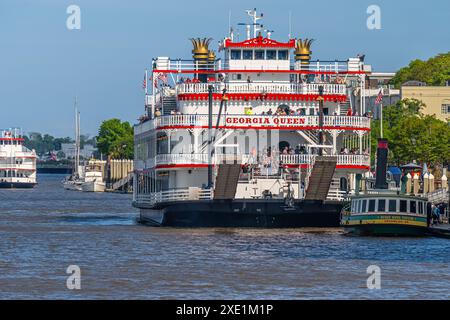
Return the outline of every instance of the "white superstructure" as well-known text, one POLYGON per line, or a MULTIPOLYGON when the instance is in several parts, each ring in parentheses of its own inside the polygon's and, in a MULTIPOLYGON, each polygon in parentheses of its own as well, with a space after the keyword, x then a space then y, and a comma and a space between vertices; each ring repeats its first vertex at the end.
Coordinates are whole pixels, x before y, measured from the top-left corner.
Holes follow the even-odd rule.
POLYGON ((34 150, 30 150, 23 145, 24 139, 22 136, 20 129, 15 128, 11 129, 5 130, 0 130, 0 187, 7 188, 33 187, 36 183, 36 154, 34 150))
POLYGON ((242 167, 235 195, 235 199, 259 199, 267 196, 283 198, 288 193, 298 200, 305 197, 315 159, 318 154, 335 158, 337 164, 330 183, 328 199, 339 200, 355 192, 359 175, 366 173, 370 168, 370 118, 366 116, 364 96, 365 80, 364 62, 359 58, 352 58, 342 61, 311 61, 311 40, 290 39, 286 42, 279 42, 272 39, 269 31, 265 36, 257 32, 252 39, 252 30, 258 23, 254 21, 247 26, 247 39, 237 42, 232 32, 219 43, 220 59, 209 47, 210 39, 193 39, 193 60, 175 59, 160 57, 153 59, 149 77, 146 81, 146 113, 135 127, 135 155, 134 204, 138 207, 150 207, 162 202, 213 198, 219 163, 239 163, 242 167), (210 88, 212 92, 212 120, 208 115, 210 88), (208 175, 213 165, 212 185, 208 175), (321 101, 324 110, 319 114, 321 101))

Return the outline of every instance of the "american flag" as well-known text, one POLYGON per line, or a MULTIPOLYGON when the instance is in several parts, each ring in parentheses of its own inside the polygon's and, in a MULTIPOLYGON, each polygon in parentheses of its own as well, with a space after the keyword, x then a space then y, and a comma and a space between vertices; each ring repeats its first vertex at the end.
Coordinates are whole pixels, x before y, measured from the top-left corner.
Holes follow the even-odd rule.
POLYGON ((375 104, 380 104, 382 102, 383 98, 383 93, 381 88, 379 92, 379 93, 375 101, 375 104))
POLYGON ((144 77, 144 78, 142 86, 143 89, 146 89, 147 85, 147 78, 145 74, 144 77))
POLYGON ((160 81, 164 82, 162 83, 167 83, 167 74, 163 73, 158 73, 157 79, 160 81))

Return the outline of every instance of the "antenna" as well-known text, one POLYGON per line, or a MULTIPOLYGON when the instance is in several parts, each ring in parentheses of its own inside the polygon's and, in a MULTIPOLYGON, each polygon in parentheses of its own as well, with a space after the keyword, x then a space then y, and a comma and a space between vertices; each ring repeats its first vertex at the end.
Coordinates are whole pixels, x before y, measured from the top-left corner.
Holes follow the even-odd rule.
POLYGON ((252 18, 252 23, 248 26, 253 25, 253 32, 254 38, 256 38, 258 33, 262 28, 262 25, 258 23, 258 19, 259 20, 263 18, 263 14, 257 15, 257 11, 255 7, 253 10, 246 10, 247 14, 252 18))
POLYGON ((230 38, 232 38, 232 34, 233 30, 232 32, 231 21, 231 10, 229 10, 228 21, 228 29, 230 38))
POLYGON ((292 11, 289 11, 289 33, 288 35, 290 41, 292 34, 292 11))

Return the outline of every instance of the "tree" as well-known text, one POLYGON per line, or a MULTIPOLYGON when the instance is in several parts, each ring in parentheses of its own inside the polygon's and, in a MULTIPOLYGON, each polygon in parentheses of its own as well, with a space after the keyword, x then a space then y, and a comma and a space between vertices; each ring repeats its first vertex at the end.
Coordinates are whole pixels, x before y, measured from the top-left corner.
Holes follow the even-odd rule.
POLYGON ((407 66, 399 70, 390 82, 398 88, 404 83, 412 80, 424 82, 429 85, 440 86, 445 85, 446 81, 450 81, 450 52, 444 54, 440 54, 425 61, 419 60, 414 60, 407 66))
MULTIPOLYGON (((435 116, 424 115, 420 112, 424 105, 421 101, 414 99, 405 99, 398 102, 394 105, 388 106, 383 109, 383 129, 384 137, 388 139, 390 147, 389 157, 391 161, 399 165, 415 160, 421 162, 425 162, 430 165, 445 164, 450 162, 450 126, 446 122, 438 120, 435 116)), ((380 121, 375 119, 372 123, 372 150, 376 150, 377 140, 380 135, 380 121)))
POLYGON ((133 128, 128 122, 122 122, 118 119, 111 119, 102 122, 97 139, 97 146, 100 152, 114 158, 129 159, 133 158, 134 143, 133 128))

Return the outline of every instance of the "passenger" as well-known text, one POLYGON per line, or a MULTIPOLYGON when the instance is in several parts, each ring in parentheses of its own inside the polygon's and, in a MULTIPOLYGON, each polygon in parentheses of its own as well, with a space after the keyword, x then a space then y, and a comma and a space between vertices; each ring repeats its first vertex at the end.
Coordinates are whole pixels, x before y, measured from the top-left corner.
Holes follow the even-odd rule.
POLYGON ((155 112, 155 117, 160 117, 161 115, 161 113, 158 107, 155 112))

